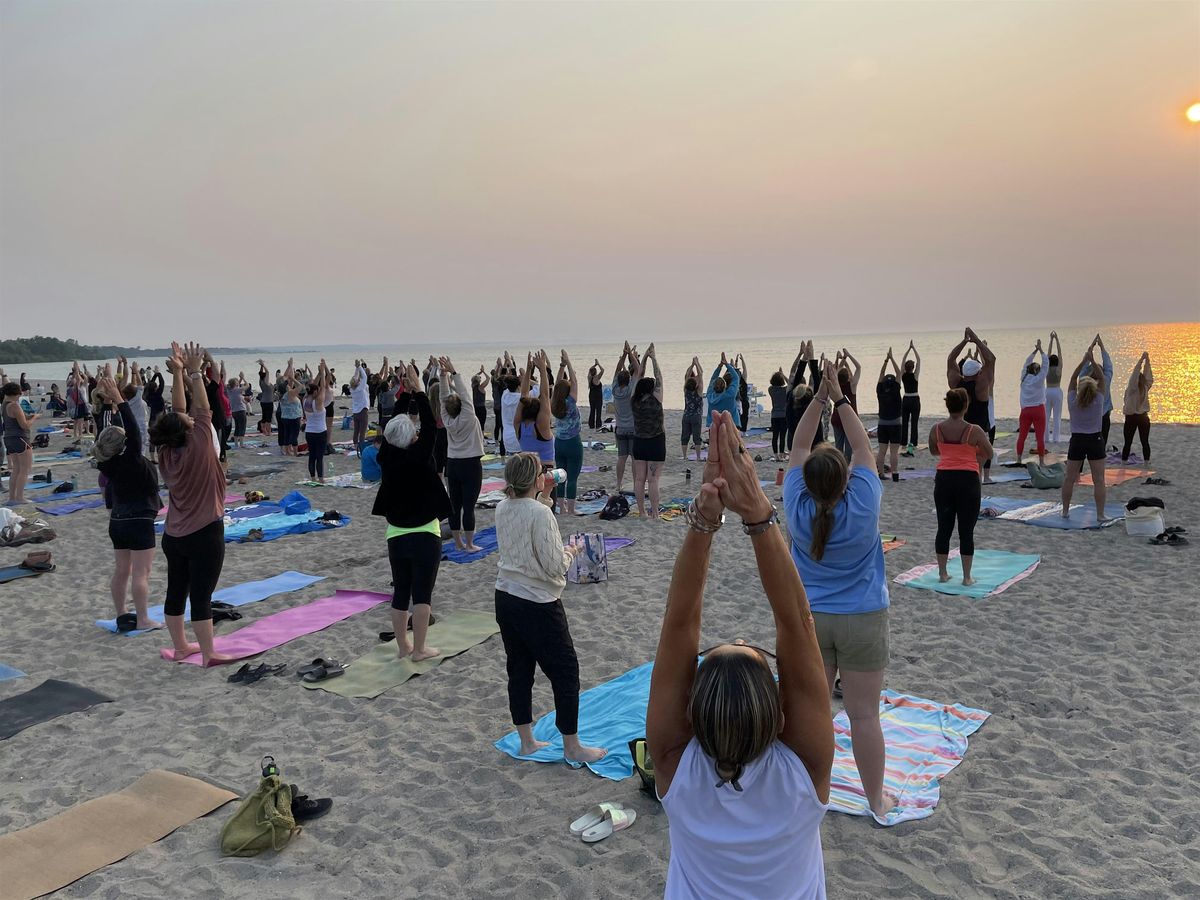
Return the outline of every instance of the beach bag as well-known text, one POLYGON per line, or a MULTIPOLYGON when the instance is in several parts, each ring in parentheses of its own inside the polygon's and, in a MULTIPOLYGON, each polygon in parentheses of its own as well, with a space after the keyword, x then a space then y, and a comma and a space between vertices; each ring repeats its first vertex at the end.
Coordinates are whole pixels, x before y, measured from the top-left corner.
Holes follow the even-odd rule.
POLYGON ((222 829, 220 840, 222 856, 254 857, 267 849, 282 850, 299 830, 291 811, 292 795, 290 786, 282 782, 278 774, 263 777, 254 793, 244 799, 232 817, 222 829))
POLYGON ((576 584, 588 584, 606 582, 608 578, 608 568, 605 543, 603 535, 599 533, 584 533, 571 536, 570 542, 583 548, 582 552, 575 556, 567 573, 567 580, 576 584))
POLYGON ((616 520, 624 517, 628 515, 630 511, 629 501, 622 495, 617 494, 610 496, 604 508, 599 514, 599 518, 606 520, 616 520))
POLYGON ((641 781, 641 790, 658 801, 653 760, 648 751, 645 738, 638 738, 628 742, 634 771, 639 777, 641 781))
POLYGON ((1032 486, 1040 489, 1061 488, 1065 477, 1065 464, 1061 462, 1049 465, 1043 465, 1036 462, 1028 462, 1026 466, 1032 486))
POLYGON ((47 448, 49 445, 49 435, 44 433, 35 434, 32 444, 33 448, 47 448))
POLYGON ((283 496, 279 502, 282 512, 288 515, 298 515, 307 513, 311 511, 311 503, 303 494, 297 491, 292 491, 283 496))
POLYGON ((1127 535, 1153 537, 1162 533, 1166 529, 1161 509, 1147 505, 1140 505, 1132 509, 1127 508, 1124 521, 1127 535))

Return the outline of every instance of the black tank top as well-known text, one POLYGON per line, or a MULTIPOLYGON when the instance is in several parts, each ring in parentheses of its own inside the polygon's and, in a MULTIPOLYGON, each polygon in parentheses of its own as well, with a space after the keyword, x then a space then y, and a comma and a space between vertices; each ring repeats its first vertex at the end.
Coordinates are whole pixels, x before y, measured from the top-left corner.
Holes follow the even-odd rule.
POLYGON ((902 373, 901 378, 905 393, 909 395, 916 395, 918 392, 918 380, 915 374, 906 371, 902 373))
POLYGON ((986 433, 990 427, 990 419, 987 400, 978 400, 976 394, 976 379, 963 379, 959 386, 968 392, 969 404, 964 417, 965 421, 979 426, 986 433))

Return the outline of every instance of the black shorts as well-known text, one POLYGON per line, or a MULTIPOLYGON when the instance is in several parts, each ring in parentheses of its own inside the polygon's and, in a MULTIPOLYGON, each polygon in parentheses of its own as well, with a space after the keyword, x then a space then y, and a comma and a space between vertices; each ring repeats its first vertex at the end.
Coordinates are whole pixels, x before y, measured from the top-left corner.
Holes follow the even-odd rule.
POLYGON ((109 534, 114 550, 124 550, 137 551, 154 549, 156 545, 156 536, 154 528, 154 520, 150 518, 130 518, 126 519, 110 519, 109 534))
POLYGON ((879 445, 886 445, 891 444, 900 445, 904 443, 904 438, 901 424, 879 424, 877 428, 877 441, 879 445))
POLYGON ((689 442, 689 437, 693 446, 700 447, 702 444, 702 421, 700 417, 696 417, 690 418, 686 417, 682 419, 681 438, 681 444, 686 446, 689 442))
POLYGON ((615 439, 617 447, 618 457, 623 457, 631 455, 635 438, 632 434, 616 432, 615 439))
POLYGON ((650 462, 663 462, 666 458, 666 439, 665 433, 651 438, 634 437, 632 443, 632 455, 635 460, 650 462))
POLYGON ((1081 434, 1071 434, 1068 450, 1067 460, 1072 461, 1082 461, 1086 459, 1090 461, 1106 459, 1105 445, 1102 433, 1081 434))
POLYGON ((246 436, 247 414, 245 411, 234 411, 232 414, 234 426, 234 436, 239 438, 246 436))
POLYGON ((7 454, 21 454, 31 449, 31 443, 23 437, 15 436, 5 436, 3 439, 4 448, 7 454))
POLYGON ((71 418, 74 420, 84 420, 90 417, 90 413, 87 407, 82 405, 72 408, 71 418))
POLYGON ((300 419, 283 418, 280 421, 278 440, 278 446, 298 446, 299 441, 300 423, 300 419))

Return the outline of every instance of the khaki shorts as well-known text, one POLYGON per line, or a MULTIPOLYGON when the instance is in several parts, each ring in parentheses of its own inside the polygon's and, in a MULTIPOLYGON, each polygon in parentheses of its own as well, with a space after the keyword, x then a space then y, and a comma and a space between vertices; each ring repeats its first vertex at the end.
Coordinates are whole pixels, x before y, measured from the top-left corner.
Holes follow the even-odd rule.
POLYGON ((825 664, 842 671, 869 672, 881 671, 886 668, 889 657, 889 638, 888 609, 884 608, 870 613, 839 615, 814 612, 813 615, 818 641, 825 664))

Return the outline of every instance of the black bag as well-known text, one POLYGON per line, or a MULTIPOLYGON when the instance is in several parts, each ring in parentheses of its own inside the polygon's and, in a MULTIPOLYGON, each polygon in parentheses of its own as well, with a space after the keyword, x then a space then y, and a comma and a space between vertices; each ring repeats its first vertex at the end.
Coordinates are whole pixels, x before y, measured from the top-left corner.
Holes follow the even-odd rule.
POLYGON ((603 510, 599 514, 599 518, 607 520, 616 520, 624 517, 628 515, 630 511, 629 501, 622 495, 618 494, 610 496, 603 510))
POLYGON ((1165 509, 1165 504, 1160 498, 1154 497, 1133 497, 1127 502, 1126 507, 1129 511, 1142 507, 1155 507, 1161 509, 1165 509))

